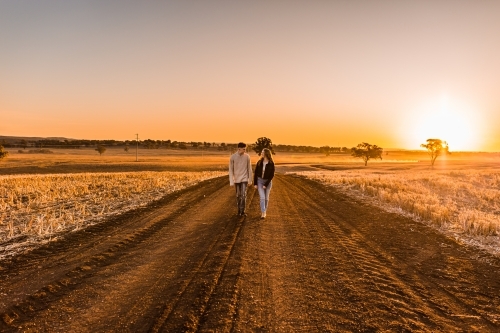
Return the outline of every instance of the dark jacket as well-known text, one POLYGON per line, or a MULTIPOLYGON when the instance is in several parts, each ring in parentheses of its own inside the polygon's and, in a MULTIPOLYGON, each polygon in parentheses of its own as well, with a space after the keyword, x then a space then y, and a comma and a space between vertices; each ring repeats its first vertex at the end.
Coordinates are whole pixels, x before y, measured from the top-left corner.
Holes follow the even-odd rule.
POLYGON ((257 181, 258 177, 260 177, 267 180, 264 185, 265 186, 267 187, 273 178, 275 173, 275 166, 273 162, 269 161, 264 171, 264 177, 262 177, 263 159, 260 159, 257 163, 255 168, 254 177, 254 185, 257 185, 257 181))

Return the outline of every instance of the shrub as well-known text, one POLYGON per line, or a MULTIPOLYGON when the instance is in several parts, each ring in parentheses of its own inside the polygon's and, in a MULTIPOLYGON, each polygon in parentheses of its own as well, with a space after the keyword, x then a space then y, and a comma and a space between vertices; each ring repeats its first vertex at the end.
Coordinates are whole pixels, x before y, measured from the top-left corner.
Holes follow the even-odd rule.
POLYGON ((8 156, 9 154, 9 152, 4 150, 4 148, 1 144, 0 146, 0 160, 8 156))

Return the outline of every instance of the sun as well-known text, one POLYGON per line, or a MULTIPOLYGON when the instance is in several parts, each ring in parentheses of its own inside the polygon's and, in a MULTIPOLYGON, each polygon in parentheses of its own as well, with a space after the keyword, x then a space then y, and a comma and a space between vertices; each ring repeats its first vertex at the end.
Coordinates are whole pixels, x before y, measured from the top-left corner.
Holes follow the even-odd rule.
POLYGON ((407 142, 413 147, 418 146, 430 138, 440 139, 448 143, 451 151, 478 151, 481 145, 481 135, 478 112, 464 102, 452 101, 445 96, 439 102, 429 103, 427 105, 418 107, 406 120, 410 122, 405 125, 409 130, 405 134, 411 142, 407 142))

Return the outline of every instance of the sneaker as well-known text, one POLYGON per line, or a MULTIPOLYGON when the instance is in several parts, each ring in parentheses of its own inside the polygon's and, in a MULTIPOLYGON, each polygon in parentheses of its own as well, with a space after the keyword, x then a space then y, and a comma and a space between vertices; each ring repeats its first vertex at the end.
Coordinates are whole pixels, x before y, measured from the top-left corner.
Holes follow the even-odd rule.
POLYGON ((243 212, 239 215, 243 216, 247 216, 247 213, 243 212))
POLYGON ((264 219, 265 218, 264 213, 261 213, 261 217, 259 218, 264 219))
POLYGON ((266 218, 266 212, 264 212, 263 214, 262 212, 262 217, 265 218, 266 218))

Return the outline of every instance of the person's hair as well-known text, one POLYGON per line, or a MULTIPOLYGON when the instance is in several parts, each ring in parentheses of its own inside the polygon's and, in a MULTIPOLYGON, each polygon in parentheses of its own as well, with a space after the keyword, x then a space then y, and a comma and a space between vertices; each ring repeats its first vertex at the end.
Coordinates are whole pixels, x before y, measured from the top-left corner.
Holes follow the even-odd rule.
POLYGON ((246 144, 242 142, 238 143, 238 148, 246 148, 246 144))
POLYGON ((270 161, 274 163, 271 151, 269 150, 271 149, 265 148, 262 150, 261 159, 262 161, 264 158, 265 157, 270 161))

